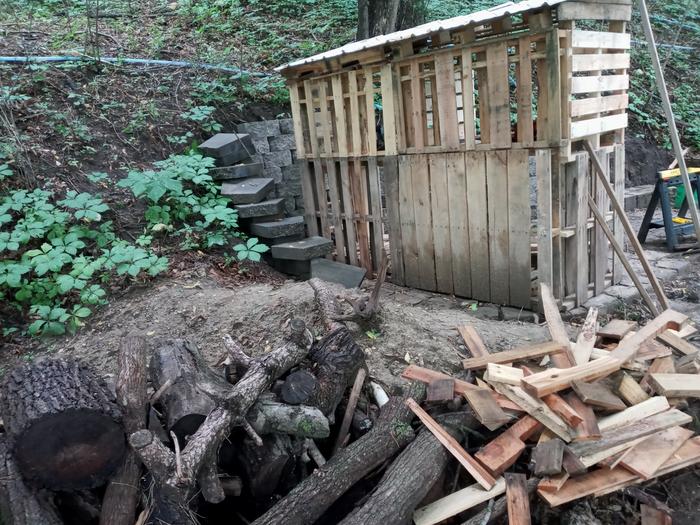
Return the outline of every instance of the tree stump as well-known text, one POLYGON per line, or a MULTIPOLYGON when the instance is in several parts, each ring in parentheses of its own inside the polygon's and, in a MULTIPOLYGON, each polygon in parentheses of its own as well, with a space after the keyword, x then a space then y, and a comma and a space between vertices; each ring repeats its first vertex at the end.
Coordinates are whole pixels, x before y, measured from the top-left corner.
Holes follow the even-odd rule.
POLYGON ((94 374, 74 360, 64 359, 54 359, 16 367, 7 377, 2 386, 0 408, 10 442, 10 447, 18 467, 25 479, 30 483, 52 489, 71 489, 92 488, 103 484, 121 464, 126 450, 125 436, 120 421, 120 413, 113 396, 94 374))

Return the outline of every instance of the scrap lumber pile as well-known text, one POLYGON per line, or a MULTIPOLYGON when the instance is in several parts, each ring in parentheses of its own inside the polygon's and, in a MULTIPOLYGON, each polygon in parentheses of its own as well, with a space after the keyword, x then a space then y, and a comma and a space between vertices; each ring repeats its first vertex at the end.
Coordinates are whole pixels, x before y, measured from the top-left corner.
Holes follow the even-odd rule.
MULTIPOLYGON (((417 525, 438 523, 458 514, 463 518, 479 504, 499 498, 492 507, 508 514, 510 524, 530 523, 529 493, 536 491, 541 500, 553 508, 589 496, 601 496, 700 463, 700 437, 687 427, 694 419, 683 410, 700 395, 699 350, 683 337, 694 332, 686 316, 668 309, 642 327, 631 321, 615 320, 598 329, 596 308, 591 308, 575 342, 570 340, 552 296, 544 286, 542 297, 552 341, 491 354, 472 326, 458 329, 471 355, 461 363, 474 382, 457 379, 442 373, 412 365, 405 370, 402 377, 427 383, 429 392, 438 388, 446 399, 453 394, 462 397, 487 432, 485 442, 466 451, 417 404, 409 401, 410 408, 469 473, 472 484, 416 509, 413 518, 417 525), (449 383, 451 392, 443 391, 449 383)), ((493 516, 482 511, 465 523, 490 523, 493 516)), ((644 502, 646 512, 650 501, 657 504, 653 511, 669 511, 662 503, 650 498, 644 502)))

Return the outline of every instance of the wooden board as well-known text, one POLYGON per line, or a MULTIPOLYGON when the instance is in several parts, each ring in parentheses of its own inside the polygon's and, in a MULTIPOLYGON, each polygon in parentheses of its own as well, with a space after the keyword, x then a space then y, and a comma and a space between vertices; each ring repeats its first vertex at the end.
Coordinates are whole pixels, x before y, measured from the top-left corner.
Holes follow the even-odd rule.
POLYGON ((550 150, 537 149, 536 154, 537 204, 537 273, 539 282, 545 285, 551 290, 553 283, 553 256, 552 233, 552 197, 551 154, 550 150))
MULTIPOLYGON (((519 39, 518 44, 518 63, 516 64, 517 78, 517 133, 518 141, 522 143, 534 142, 532 110, 532 72, 531 55, 530 36, 524 36, 519 39)), ((550 150, 541 150, 549 152, 550 150)))
POLYGON ((524 441, 526 439, 543 427, 536 419, 529 416, 524 416, 506 430, 488 443, 480 450, 475 454, 475 458, 481 462, 493 475, 499 475, 512 465, 518 458, 526 448, 524 441))
POLYGON ((531 291, 530 238, 530 225, 529 164, 528 150, 510 150, 508 154, 507 207, 504 211, 501 207, 501 214, 507 211, 508 229, 509 285, 509 305, 529 308, 531 291))
POLYGON ((568 20, 618 20, 629 21, 631 18, 632 6, 630 5, 599 3, 601 4, 593 4, 586 2, 566 2, 558 6, 557 11, 559 21, 568 20))
POLYGON ((386 223, 388 231, 391 263, 390 268, 390 278, 393 283, 400 286, 405 286, 403 247, 400 213, 399 178, 398 156, 384 157, 383 165, 384 187, 387 219, 386 223))
POLYGON ((437 108, 439 115, 440 144, 447 148, 455 148, 459 147, 459 133, 457 121, 457 114, 453 57, 451 53, 440 53, 435 55, 435 68, 436 72, 435 77, 437 92, 437 108))
POLYGON ((689 439, 693 436, 694 431, 680 427, 672 427, 652 435, 627 451, 620 460, 619 464, 637 475, 643 479, 650 479, 673 454, 689 439))
POLYGON ((417 242, 419 285, 421 289, 433 291, 437 289, 435 263, 435 253, 432 223, 432 211, 430 197, 430 179, 427 155, 411 155, 411 168, 412 177, 416 235, 417 242))
POLYGON ((487 75, 489 90, 489 102, 488 109, 489 115, 490 143, 495 148, 509 148, 511 143, 509 94, 508 61, 507 43, 504 41, 486 46, 487 75))
POLYGON ((538 444, 533 451, 531 461, 534 465, 533 471, 535 476, 540 477, 559 474, 562 469, 562 464, 564 448, 564 444, 562 440, 555 438, 538 444))
POLYGON ((483 341, 475 328, 471 325, 462 325, 457 328, 469 352, 471 353, 472 357, 487 357, 490 355, 483 341))
POLYGON ((420 280, 419 263, 413 192, 412 171, 414 156, 403 155, 398 158, 399 172, 399 207, 400 229, 403 253, 404 279, 406 285, 412 287, 420 287, 420 280))
POLYGON ((611 356, 624 362, 633 358, 636 354, 641 344, 648 339, 651 339, 657 336, 668 328, 679 329, 688 319, 686 315, 670 310, 665 311, 638 330, 632 337, 626 338, 612 351, 611 356))
POLYGON ((354 218, 354 211, 352 199, 353 192, 348 161, 344 159, 339 161, 340 169, 340 176, 342 201, 342 208, 345 219, 344 226, 346 237, 346 246, 349 263, 356 266, 358 265, 358 251, 356 229, 354 218))
MULTIPOLYGON (((621 114, 611 115, 601 117, 578 121, 571 123, 570 135, 572 140, 583 138, 598 134, 604 133, 615 130, 627 128, 628 122, 628 118, 626 113, 621 114)), ((615 89, 611 87, 609 89, 615 89)))
POLYGON ((672 525, 672 517, 664 511, 648 505, 642 504, 640 506, 641 521, 639 525, 672 525))
POLYGON ((583 420, 583 418, 573 407, 557 394, 550 394, 542 398, 542 399, 548 407, 563 419, 567 424, 573 428, 577 427, 583 420))
POLYGON ((577 48, 627 49, 629 49, 631 44, 631 35, 627 33, 618 33, 595 31, 589 31, 574 29, 571 36, 572 47, 577 48))
POLYGON ((463 392, 463 396, 471 407, 477 419, 488 429, 493 431, 510 421, 510 418, 498 404, 493 394, 489 391, 485 389, 476 389, 463 392))
POLYGON ((598 53, 594 54, 576 54, 572 56, 572 72, 582 72, 606 70, 627 69, 630 67, 630 57, 629 53, 609 53, 603 54, 598 53))
POLYGON ((490 383, 493 382, 516 386, 520 386, 520 382, 523 376, 523 370, 509 366, 493 363, 488 363, 486 371, 484 374, 484 380, 490 383))
POLYGON ((624 402, 616 396, 604 385, 598 382, 592 383, 588 383, 581 381, 572 381, 572 387, 581 400, 588 405, 611 411, 619 411, 623 410, 627 407, 624 402))
POLYGON ((426 399, 427 402, 437 402, 452 401, 454 397, 455 384, 455 380, 451 378, 437 378, 428 383, 426 399))
POLYGON ((455 295, 469 298, 472 294, 472 288, 470 267, 472 263, 471 258, 469 228, 469 204, 471 197, 468 191, 468 184, 467 180, 464 153, 447 153, 446 158, 447 180, 447 195, 449 214, 449 238, 451 253, 452 286, 455 295))
POLYGON ((616 391, 625 402, 630 405, 636 405, 649 399, 649 396, 633 378, 628 374, 623 372, 619 381, 616 386, 616 391))
POLYGON ((564 351, 564 346, 558 342, 547 342, 534 345, 498 352, 481 357, 468 358, 462 361, 462 364, 465 369, 474 369, 485 368, 490 363, 510 363, 517 361, 536 358, 557 353, 564 351))
POLYGON ((672 356, 668 356, 655 359, 648 368, 644 376, 640 382, 640 385, 646 392, 651 393, 653 390, 649 380, 652 373, 675 373, 675 362, 672 356))
POLYGON ((540 296, 548 329, 553 340, 564 347, 565 354, 561 356, 552 358, 552 363, 559 368, 566 368, 571 367, 574 362, 574 358, 571 349, 571 342, 560 315, 558 306, 552 293, 552 289, 544 283, 540 283, 540 296))
POLYGON ((530 516, 529 497, 527 486, 527 479, 524 474, 512 473, 507 473, 504 475, 506 486, 507 512, 509 525, 529 525, 531 522, 530 516))
POLYGON ((634 321, 632 321, 617 319, 613 319, 606 325, 598 329, 597 335, 601 337, 619 341, 628 333, 636 328, 638 324, 634 321))
POLYGON ((587 363, 590 359, 591 352, 595 344, 598 312, 598 308, 590 308, 586 318, 579 332, 576 343, 573 349, 573 353, 576 365, 581 365, 587 363))
POLYGON ((628 105, 628 94, 621 94, 619 95, 610 95, 602 97, 592 98, 584 98, 571 101, 570 106, 571 117, 579 117, 604 112, 622 110, 626 109, 628 105))
POLYGON ((490 500, 504 493, 506 489, 505 479, 499 478, 491 490, 485 491, 479 484, 475 484, 453 493, 423 507, 416 510, 413 515, 414 525, 433 525, 482 503, 490 500))
POLYGON ((677 350, 686 355, 696 354, 700 350, 698 347, 669 330, 665 330, 658 335, 657 339, 668 346, 677 350))
POLYGON ((589 381, 606 376, 620 369, 621 365, 620 361, 611 357, 604 357, 584 364, 569 368, 552 368, 523 378, 522 383, 524 389, 533 395, 539 397, 566 389, 570 387, 573 381, 589 381))
POLYGON ((490 265, 490 301, 499 304, 508 304, 510 295, 509 290, 509 232, 507 206, 507 152, 500 150, 486 152, 486 164, 488 228, 488 245, 490 265))
POLYGON ((443 293, 453 294, 452 254, 451 247, 449 197, 445 155, 437 154, 432 154, 428 156, 430 175, 430 198, 433 245, 435 258, 434 263, 436 283, 436 290, 443 293))
POLYGON ((407 405, 438 440, 460 463, 485 490, 490 490, 496 485, 496 480, 470 455, 462 448, 460 444, 433 419, 411 398, 405 401, 407 405))
POLYGON ((571 392, 564 396, 565 401, 583 418, 582 422, 574 428, 574 441, 596 440, 600 438, 601 434, 598 424, 598 420, 594 413, 592 408, 584 403, 580 399, 575 393, 571 392))
POLYGON ((650 378, 650 383, 656 392, 667 397, 690 397, 695 398, 700 397, 700 375, 696 374, 651 373, 650 378))
POLYGON ((483 301, 491 301, 490 284, 491 278, 490 274, 489 235, 486 178, 486 162, 485 153, 468 151, 465 155, 465 161, 468 193, 469 197, 468 219, 469 225, 469 240, 471 259, 470 267, 473 298, 483 301))
POLYGON ((599 420, 598 424, 601 430, 606 431, 626 426, 635 422, 665 411, 670 408, 668 401, 664 396, 656 396, 626 409, 618 413, 603 417, 599 420))

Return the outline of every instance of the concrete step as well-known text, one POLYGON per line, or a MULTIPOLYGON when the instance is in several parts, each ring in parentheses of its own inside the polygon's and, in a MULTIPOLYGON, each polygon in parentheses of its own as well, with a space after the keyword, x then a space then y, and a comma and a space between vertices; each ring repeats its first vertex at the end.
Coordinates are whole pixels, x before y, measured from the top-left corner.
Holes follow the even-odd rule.
POLYGON ((252 178, 242 180, 237 182, 225 183, 222 184, 221 194, 230 197, 235 205, 258 203, 264 200, 268 194, 274 187, 274 179, 270 178, 252 178))
POLYGON ((301 261, 285 259, 277 259, 271 258, 269 261, 270 265, 278 271, 285 274, 294 276, 303 279, 309 279, 311 274, 310 265, 310 261, 306 260, 301 261))
POLYGON ((228 166, 211 170, 210 174, 214 180, 221 181, 258 177, 262 177, 264 173, 263 163, 245 163, 243 164, 237 164, 233 166, 228 166))
POLYGON ((275 221, 267 222, 257 222, 251 225, 250 230, 251 234, 268 239, 287 237, 304 233, 304 218, 301 216, 294 216, 275 221))
POLYGON ((366 274, 366 269, 322 258, 316 258, 311 260, 310 269, 310 278, 319 278, 326 281, 340 284, 346 288, 356 288, 360 286, 366 274))
POLYGON ((308 261, 315 258, 324 256, 332 251, 332 242, 328 239, 322 237, 314 236, 299 241, 275 245, 271 249, 272 258, 299 261, 308 261))
POLYGON ((249 219, 270 216, 274 216, 284 213, 284 198, 275 198, 277 199, 272 199, 250 204, 237 205, 235 208, 238 212, 239 219, 249 219))
POLYGON ((218 133, 200 145, 199 148, 205 155, 213 157, 217 159, 217 165, 222 166, 227 166, 236 164, 247 159, 255 153, 251 137, 247 134, 222 133, 218 133))
POLYGON ((295 242, 305 239, 305 234, 304 233, 282 237, 274 238, 260 238, 260 241, 270 246, 274 246, 275 245, 288 243, 295 242))

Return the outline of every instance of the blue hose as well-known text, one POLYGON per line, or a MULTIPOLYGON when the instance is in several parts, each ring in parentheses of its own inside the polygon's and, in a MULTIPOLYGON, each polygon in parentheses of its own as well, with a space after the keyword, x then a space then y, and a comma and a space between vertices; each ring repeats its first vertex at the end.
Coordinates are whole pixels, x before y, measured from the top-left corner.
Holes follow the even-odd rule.
POLYGON ((75 62, 88 62, 97 61, 101 62, 123 64, 149 65, 173 67, 196 68, 210 70, 215 70, 233 73, 238 76, 245 75, 255 77, 266 77, 270 74, 259 72, 253 72, 234 67, 205 64, 182 61, 175 61, 129 58, 107 57, 101 57, 95 60, 83 57, 75 56, 0 56, 0 63, 19 63, 23 64, 40 63, 75 62))

